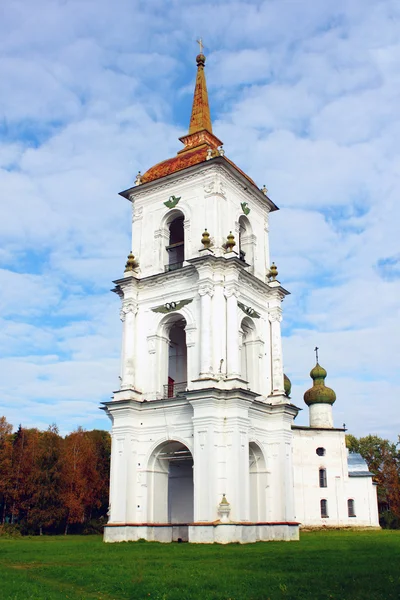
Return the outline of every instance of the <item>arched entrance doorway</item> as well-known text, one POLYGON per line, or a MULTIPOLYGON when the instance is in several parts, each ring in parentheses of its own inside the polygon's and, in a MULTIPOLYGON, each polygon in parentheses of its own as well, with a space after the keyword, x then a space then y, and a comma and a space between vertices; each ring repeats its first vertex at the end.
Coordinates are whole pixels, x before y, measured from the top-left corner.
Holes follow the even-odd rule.
POLYGON ((249 455, 250 493, 250 520, 253 522, 265 522, 267 519, 266 493, 267 489, 267 473, 265 459, 260 447, 256 443, 252 442, 249 445, 249 455))
POLYGON ((148 522, 153 523, 169 523, 178 527, 173 528, 173 539, 187 540, 188 529, 187 524, 193 522, 193 501, 194 497, 193 478, 193 457, 187 446, 178 441, 169 440, 160 444, 153 452, 149 460, 148 469, 148 522))

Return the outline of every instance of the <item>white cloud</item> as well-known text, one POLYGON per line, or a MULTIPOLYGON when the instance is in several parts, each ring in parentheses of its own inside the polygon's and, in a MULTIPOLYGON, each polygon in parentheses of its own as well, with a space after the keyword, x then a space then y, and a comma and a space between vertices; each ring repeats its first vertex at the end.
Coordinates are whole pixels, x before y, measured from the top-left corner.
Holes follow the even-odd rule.
MULTIPOLYGON (((222 1, 217 3, 120 1, 117 11, 110 0, 57 2, 21 0, 5 5, 0 26, 0 75, 5 87, 0 100, 0 187, 2 248, 0 252, 1 316, 0 342, 5 351, 0 362, 3 409, 10 422, 45 427, 56 419, 65 432, 79 424, 109 426, 97 408, 100 401, 108 398, 117 381, 120 340, 117 299, 108 292, 111 280, 121 275, 130 244, 130 204, 116 194, 131 185, 137 173, 176 153, 189 116, 197 38, 206 32, 207 74, 216 134, 225 141, 226 154, 262 186, 265 182, 274 201, 284 209, 271 217, 271 254, 278 266, 281 282, 293 292, 284 305, 284 345, 286 370, 294 382, 294 399, 301 404, 316 343, 338 398, 335 408, 336 422, 346 421, 358 435, 374 432, 395 438, 400 428, 395 419, 399 386, 396 361, 399 354, 398 200, 400 191, 398 36, 400 10, 397 0, 338 0, 222 1)), ((306 409, 299 418, 306 420, 306 409)))

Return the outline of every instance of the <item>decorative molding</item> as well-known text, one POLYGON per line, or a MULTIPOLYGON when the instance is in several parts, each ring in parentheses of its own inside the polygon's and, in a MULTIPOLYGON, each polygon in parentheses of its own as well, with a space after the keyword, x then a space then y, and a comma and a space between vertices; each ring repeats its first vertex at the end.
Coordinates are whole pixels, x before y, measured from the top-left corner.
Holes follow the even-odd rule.
MULTIPOLYGON (((253 203, 257 204, 264 212, 270 213, 271 208, 266 202, 261 199, 251 184, 245 185, 244 182, 239 182, 237 178, 232 175, 227 165, 223 163, 216 164, 212 161, 205 162, 197 165, 195 171, 185 175, 178 173, 174 174, 173 180, 166 181, 162 183, 159 179, 149 183, 144 186, 138 186, 132 190, 129 196, 129 200, 133 202, 144 197, 167 190, 171 191, 179 185, 194 179, 201 179, 205 176, 211 179, 215 176, 223 173, 224 179, 230 182, 239 196, 241 201, 248 201, 250 195, 253 203)), ((222 188, 217 191, 223 197, 226 193, 225 187, 222 183, 222 188)), ((268 198, 271 203, 272 201, 268 198)))
POLYGON ((238 297, 240 296, 240 292, 238 288, 236 287, 231 286, 229 287, 225 287, 224 290, 224 295, 226 298, 230 298, 232 296, 238 297))
POLYGON ((130 313, 134 315, 136 315, 138 311, 138 303, 130 299, 126 299, 128 300, 123 300, 122 305, 120 312, 120 317, 121 321, 125 321, 126 315, 130 313))
POLYGON ((248 204, 245 200, 244 202, 241 202, 241 207, 243 212, 245 216, 248 216, 251 210, 248 206, 248 204))
POLYGON ((176 197, 175 195, 171 195, 168 200, 163 203, 168 209, 171 209, 175 207, 179 202, 181 198, 182 197, 176 197))
POLYGON ((253 308, 246 306, 242 303, 238 301, 237 303, 240 309, 247 315, 254 318, 260 318, 260 314, 253 309, 253 308))
POLYGON ((136 222, 142 219, 143 217, 143 207, 136 207, 134 202, 133 204, 132 202, 132 222, 136 222))
POLYGON ((199 287, 198 292, 200 296, 203 296, 208 295, 212 297, 214 293, 214 286, 210 284, 201 284, 199 287))
POLYGON ((196 332, 197 328, 193 325, 191 325, 185 327, 186 339, 186 344, 187 348, 192 347, 195 345, 196 337, 196 332))
POLYGON ((153 312, 158 313, 162 313, 164 314, 180 310, 183 307, 187 305, 193 301, 193 299, 185 299, 187 300, 183 300, 176 302, 174 301, 168 302, 163 305, 151 309, 153 312))
POLYGON ((268 318, 271 323, 274 322, 282 322, 282 309, 279 307, 273 307, 275 308, 270 308, 268 312, 268 318))

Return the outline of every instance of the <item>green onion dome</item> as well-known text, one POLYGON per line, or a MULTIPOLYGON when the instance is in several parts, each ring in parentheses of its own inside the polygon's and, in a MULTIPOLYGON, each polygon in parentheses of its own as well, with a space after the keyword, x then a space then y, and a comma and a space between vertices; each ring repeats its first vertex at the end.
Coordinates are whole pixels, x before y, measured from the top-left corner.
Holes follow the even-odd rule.
POLYGON ((284 373, 284 388, 285 394, 289 399, 291 390, 292 385, 290 379, 284 373))
POLYGON ((336 394, 332 389, 325 386, 325 379, 327 375, 327 371, 317 363, 315 367, 310 371, 310 376, 313 380, 313 387, 306 391, 304 395, 304 401, 309 406, 313 404, 333 404, 336 399, 336 394))

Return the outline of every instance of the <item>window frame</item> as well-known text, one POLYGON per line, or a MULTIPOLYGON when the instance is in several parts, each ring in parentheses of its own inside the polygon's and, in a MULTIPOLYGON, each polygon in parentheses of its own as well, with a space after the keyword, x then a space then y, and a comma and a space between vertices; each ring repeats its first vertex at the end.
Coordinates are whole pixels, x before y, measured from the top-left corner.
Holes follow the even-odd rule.
POLYGON ((348 498, 347 503, 348 513, 348 517, 351 518, 352 518, 356 517, 355 506, 355 502, 353 498, 348 498))
POLYGON ((319 467, 319 487, 322 488, 327 488, 327 470, 325 467, 321 467, 320 469, 319 467))
POLYGON ((328 503, 327 499, 321 499, 320 502, 320 510, 321 518, 329 518, 328 507, 328 503))

